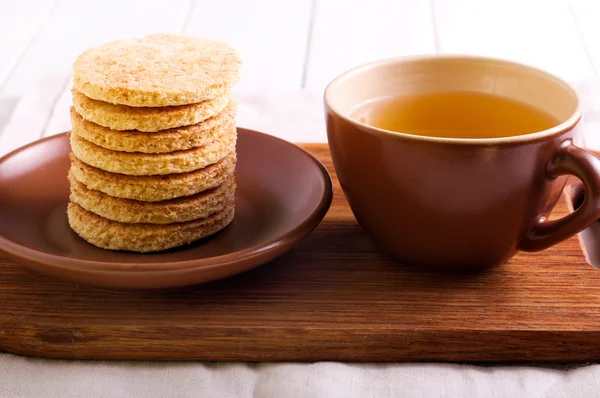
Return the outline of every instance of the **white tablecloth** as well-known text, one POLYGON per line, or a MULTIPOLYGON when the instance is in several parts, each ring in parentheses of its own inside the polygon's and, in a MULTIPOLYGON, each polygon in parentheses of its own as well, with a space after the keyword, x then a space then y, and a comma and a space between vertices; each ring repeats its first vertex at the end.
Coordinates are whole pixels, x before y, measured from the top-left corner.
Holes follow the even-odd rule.
POLYGON ((184 397, 305 398, 312 397, 335 398, 370 397, 446 397, 450 398, 489 397, 577 397, 588 398, 597 396, 600 391, 600 365, 588 366, 566 371, 529 367, 480 367, 445 364, 352 364, 330 363, 295 364, 232 364, 174 363, 71 361, 54 361, 24 358, 6 354, 0 356, 0 397, 184 397))
MULTIPOLYGON (((57 361, 19 357, 11 354, 0 354, 0 397, 310 397, 545 397, 592 397, 600 394, 600 365, 581 366, 569 369, 564 365, 549 367, 477 366, 450 364, 361 364, 323 363, 290 364, 111 362, 101 361, 57 361)), ((326 140, 322 112, 321 93, 238 93, 235 98, 239 101, 238 124, 243 127, 253 128, 296 142, 322 142, 326 140)), ((46 103, 43 83, 23 97, 0 135, 0 151, 5 153, 35 137, 62 132, 68 129, 68 96, 61 97, 51 110, 41 110, 38 105, 46 103)), ((586 110, 585 123, 585 146, 600 150, 600 83, 584 82, 576 84, 583 97, 586 110)))

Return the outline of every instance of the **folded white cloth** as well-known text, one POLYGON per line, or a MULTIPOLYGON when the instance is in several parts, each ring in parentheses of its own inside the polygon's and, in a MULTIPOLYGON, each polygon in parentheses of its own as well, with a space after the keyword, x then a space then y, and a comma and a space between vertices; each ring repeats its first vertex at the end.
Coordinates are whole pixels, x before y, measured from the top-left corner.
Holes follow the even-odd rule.
POLYGON ((380 397, 427 397, 469 398, 474 397, 498 398, 533 397, 595 397, 600 389, 600 364, 568 370, 528 367, 482 367, 448 364, 347 364, 328 362, 305 364, 180 363, 81 361, 55 361, 26 358, 5 354, 0 356, 0 397, 146 397, 185 397, 296 398, 321 397, 325 398, 380 397))
MULTIPOLYGON (((340 363, 278 364, 148 362, 60 361, 27 358, 0 353, 0 397, 278 397, 344 397, 593 397, 600 391, 600 365, 580 367, 569 370, 553 368, 492 366, 480 367, 451 364, 344 364, 340 363)), ((293 93, 236 93, 235 98, 239 103, 238 126, 256 129, 295 142, 326 142, 321 93, 297 92, 293 93)), ((21 99, 0 135, 0 155, 41 137, 59 133, 69 129, 68 108, 70 104, 69 76, 65 75, 43 80, 21 99)), ((600 82, 582 82, 576 84, 585 105, 584 145, 600 151, 600 82)))
POLYGON ((338 398, 367 397, 446 397, 450 398, 491 397, 595 397, 600 389, 600 364, 567 370, 529 367, 484 367, 448 364, 346 364, 331 362, 304 364, 274 364, 151 362, 61 361, 24 358, 9 354, 0 355, 0 397, 188 397, 304 398, 309 397, 338 398))

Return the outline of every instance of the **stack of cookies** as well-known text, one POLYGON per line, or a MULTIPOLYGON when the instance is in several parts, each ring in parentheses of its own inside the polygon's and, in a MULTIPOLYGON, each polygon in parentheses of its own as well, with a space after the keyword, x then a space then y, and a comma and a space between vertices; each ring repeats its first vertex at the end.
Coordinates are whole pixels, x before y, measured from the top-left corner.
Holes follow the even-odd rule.
POLYGON ((226 227, 234 217, 236 146, 235 106, 229 91, 239 78, 240 61, 236 52, 226 44, 205 39, 162 34, 112 42, 87 50, 76 59, 73 68, 73 106, 71 110, 71 167, 69 173, 71 192, 67 213, 70 226, 81 237, 92 244, 105 249, 144 252, 160 251, 183 245, 214 234, 226 227))

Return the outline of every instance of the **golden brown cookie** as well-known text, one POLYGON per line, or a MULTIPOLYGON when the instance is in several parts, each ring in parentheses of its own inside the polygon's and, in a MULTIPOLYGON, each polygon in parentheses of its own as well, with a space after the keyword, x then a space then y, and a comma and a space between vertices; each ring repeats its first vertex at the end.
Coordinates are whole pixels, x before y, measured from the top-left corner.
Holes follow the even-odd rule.
POLYGON ((121 131, 113 130, 85 120, 71 107, 71 120, 72 132, 88 141, 101 147, 115 151, 150 153, 166 153, 185 150, 206 145, 213 141, 218 137, 235 128, 235 104, 231 103, 226 109, 219 114, 201 123, 193 125, 149 133, 134 131, 121 131))
POLYGON ((75 88, 88 97, 110 103, 141 107, 157 107, 192 104, 212 99, 224 94, 239 80, 241 62, 237 52, 225 43, 197 37, 192 37, 174 34, 156 34, 143 37, 113 41, 87 50, 77 57, 73 65, 73 79, 75 88))
POLYGON ((235 150, 237 136, 235 126, 231 126, 229 130, 204 146, 187 150, 161 154, 133 153, 113 151, 96 145, 79 136, 72 131, 70 135, 71 148, 76 157, 88 164, 106 171, 129 175, 163 175, 177 173, 183 173, 201 169, 217 162, 235 150))
POLYGON ((86 210, 74 203, 69 203, 67 209, 68 222, 72 229, 82 238, 92 244, 103 249, 142 252, 156 252, 184 245, 209 236, 218 232, 230 224, 234 217, 235 209, 233 204, 207 218, 186 222, 161 225, 157 224, 130 224, 109 220, 86 210))
POLYGON ((157 202, 147 202, 113 197, 102 192, 89 189, 70 174, 69 179, 71 186, 70 200, 85 209, 110 220, 128 223, 168 224, 176 222, 184 222, 208 217, 212 214, 222 210, 234 200, 235 190, 235 181, 233 176, 216 188, 190 196, 157 202))
POLYGON ((74 108, 84 119, 114 130, 135 130, 145 132, 152 132, 196 124, 208 119, 222 112, 231 100, 229 92, 212 99, 197 103, 178 106, 154 107, 133 107, 125 105, 117 105, 102 101, 92 99, 87 97, 75 89, 72 89, 72 99, 74 108))
POLYGON ((231 153, 219 162, 202 169, 186 173, 156 176, 134 176, 112 173, 90 166, 79 160, 71 152, 70 156, 71 164, 70 172, 76 179, 91 189, 100 191, 115 197, 152 202, 167 200, 180 197, 193 195, 218 186, 223 183, 235 173, 236 161, 236 153, 231 153))

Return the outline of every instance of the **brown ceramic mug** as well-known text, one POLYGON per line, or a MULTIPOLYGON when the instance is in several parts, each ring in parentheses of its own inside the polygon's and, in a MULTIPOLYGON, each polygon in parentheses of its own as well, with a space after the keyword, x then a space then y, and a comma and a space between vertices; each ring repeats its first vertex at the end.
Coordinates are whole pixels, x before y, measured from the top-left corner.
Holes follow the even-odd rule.
POLYGON ((543 71, 516 63, 479 57, 425 56, 380 61, 355 68, 334 79, 324 93, 328 138, 336 172, 352 211, 365 232, 382 249, 409 263, 451 270, 482 269, 505 262, 519 250, 539 252, 579 232, 600 216, 600 158, 572 144, 582 112, 577 94, 567 83, 543 71), (451 92, 464 90, 494 94, 533 106, 560 120, 560 124, 541 132, 497 138, 438 138, 387 131, 353 120, 348 113, 356 105, 378 98, 428 92, 451 92), (557 220, 546 219, 563 191, 568 174, 582 179, 586 189, 585 201, 575 212, 557 220))

